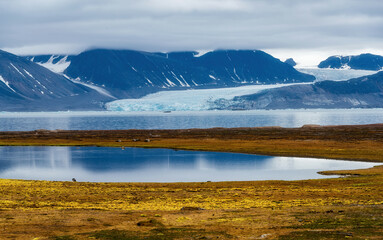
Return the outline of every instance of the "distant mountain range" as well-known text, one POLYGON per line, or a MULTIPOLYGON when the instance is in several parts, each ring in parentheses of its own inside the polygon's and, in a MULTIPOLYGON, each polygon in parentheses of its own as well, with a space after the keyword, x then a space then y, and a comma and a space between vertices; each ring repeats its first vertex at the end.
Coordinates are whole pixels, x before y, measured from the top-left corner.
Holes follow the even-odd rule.
POLYGON ((320 68, 348 69, 347 68, 358 70, 371 70, 378 71, 383 69, 383 56, 375 55, 368 53, 354 56, 332 56, 321 62, 318 66, 320 68))
POLYGON ((383 108, 383 70, 373 75, 338 82, 334 81, 323 81, 310 84, 300 84, 284 87, 266 90, 260 92, 255 94, 235 97, 232 101, 221 100, 216 102, 218 109, 275 109, 320 108, 383 108))
POLYGON ((112 95, 118 98, 133 98, 140 97, 149 93, 166 90, 173 90, 203 88, 212 88, 231 87, 252 84, 268 84, 281 83, 310 82, 316 80, 313 76, 299 72, 289 65, 262 51, 244 50, 219 50, 200 55, 196 52, 183 52, 155 53, 127 50, 113 50, 97 49, 84 52, 76 56, 30 56, 29 59, 42 65, 58 65, 69 64, 63 72, 68 77, 92 85, 104 88, 112 95))
POLYGON ((80 110, 85 109, 92 109, 96 110, 102 108, 102 102, 112 99, 105 97, 92 89, 82 85, 74 83, 66 78, 47 69, 24 58, 0 50, 0 111, 24 111, 61 110, 76 109, 80 110))
MULTIPOLYGON (((298 85, 267 90, 251 95, 237 97, 232 100, 220 100, 216 102, 217 109, 253 109, 264 108, 268 109, 297 108, 382 107, 382 73, 341 82, 326 81, 314 83, 315 77, 298 71, 293 68, 295 61, 290 59, 284 63, 264 52, 256 50, 218 50, 205 53, 190 52, 151 53, 142 51, 97 49, 84 52, 78 55, 45 55, 21 57, 0 50, 0 111, 48 111, 71 110, 103 110, 106 102, 126 98, 136 98, 159 91, 232 87, 257 84, 296 83, 298 85)), ((341 57, 331 57, 321 63, 320 67, 328 68, 381 69, 381 57, 376 55, 363 54, 359 56, 341 57)))

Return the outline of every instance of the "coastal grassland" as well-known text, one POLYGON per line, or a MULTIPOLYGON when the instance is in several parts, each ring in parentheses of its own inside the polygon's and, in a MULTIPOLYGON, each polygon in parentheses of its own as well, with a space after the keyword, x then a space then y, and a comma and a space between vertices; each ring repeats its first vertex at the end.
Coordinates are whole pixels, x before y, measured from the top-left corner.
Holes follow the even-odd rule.
MULTIPOLYGON (((321 174, 338 174, 346 176, 342 178, 296 181, 211 182, 189 183, 99 183, 77 182, 31 181, 0 179, 0 239, 123 239, 319 239, 383 239, 383 166, 378 166, 370 169, 326 172, 321 174)), ((308 126, 290 129, 277 127, 261 128, 166 130, 67 131, 61 130, 50 131, 42 130, 27 132, 0 132, 0 145, 63 146, 155 147, 194 150, 236 152, 286 156, 316 157, 383 162, 383 125, 362 125, 358 126, 308 126)))
POLYGON ((4 179, 0 180, 0 239, 186 239, 339 239, 350 237, 357 239, 383 239, 383 167, 379 166, 368 170, 342 171, 352 177, 313 180, 295 181, 213 182, 187 183, 100 183, 10 180, 4 179))

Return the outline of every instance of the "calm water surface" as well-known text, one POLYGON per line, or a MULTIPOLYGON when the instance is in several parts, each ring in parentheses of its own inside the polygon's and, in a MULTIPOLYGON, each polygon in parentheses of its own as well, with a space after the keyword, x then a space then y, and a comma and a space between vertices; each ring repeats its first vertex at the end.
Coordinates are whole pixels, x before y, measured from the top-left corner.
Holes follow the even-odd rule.
POLYGON ((378 164, 372 163, 304 158, 260 156, 256 155, 208 152, 188 151, 178 151, 166 149, 117 148, 93 147, 0 147, 0 178, 19 179, 52 180, 70 181, 73 177, 80 181, 105 182, 183 182, 206 181, 231 181, 254 180, 293 180, 319 178, 327 178, 315 172, 325 170, 349 169, 368 168, 378 164))
POLYGON ((63 112, 41 113, 12 113, 0 112, 0 131, 20 131, 42 129, 86 130, 95 129, 103 129, 107 130, 120 129, 174 129, 197 128, 228 127, 251 127, 268 126, 299 127, 306 124, 333 125, 343 125, 383 123, 383 109, 315 109, 313 110, 266 110, 244 111, 216 111, 194 112, 173 112, 169 113, 155 112, 128 113, 126 112, 63 112))

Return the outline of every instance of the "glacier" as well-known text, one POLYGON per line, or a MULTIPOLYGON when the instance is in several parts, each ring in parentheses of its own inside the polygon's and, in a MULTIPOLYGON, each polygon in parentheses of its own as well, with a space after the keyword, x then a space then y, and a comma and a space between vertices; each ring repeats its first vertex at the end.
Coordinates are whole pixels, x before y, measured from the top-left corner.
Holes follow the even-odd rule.
POLYGON ((335 81, 343 81, 368 75, 371 75, 377 73, 377 71, 363 70, 344 69, 316 68, 307 68, 301 67, 303 68, 296 68, 298 71, 312 75, 316 76, 316 81, 332 80, 335 81))
POLYGON ((230 88, 208 89, 191 90, 169 91, 161 91, 156 93, 150 94, 138 99, 127 99, 119 100, 107 103, 106 107, 108 111, 127 111, 131 112, 144 111, 200 111, 209 110, 215 108, 215 101, 222 98, 227 99, 231 99, 238 95, 255 93, 264 89, 276 88, 282 86, 293 85, 291 84, 276 84, 274 85, 257 85, 245 86, 230 88))
MULTIPOLYGON (((232 100, 234 97, 257 93, 258 92, 267 89, 275 88, 297 84, 290 84, 256 85, 249 85, 245 86, 228 88, 208 89, 169 91, 161 91, 156 93, 150 94, 138 99, 126 99, 118 100, 106 103, 105 106, 108 111, 141 112, 182 111, 200 111, 213 110, 221 108, 219 100, 232 100)), ((329 80, 342 81, 376 73, 376 71, 355 70, 347 69, 331 69, 309 68, 299 68, 298 70, 302 72, 314 75, 317 81, 329 80)), ((312 84, 310 83, 298 83, 301 84, 312 84)))

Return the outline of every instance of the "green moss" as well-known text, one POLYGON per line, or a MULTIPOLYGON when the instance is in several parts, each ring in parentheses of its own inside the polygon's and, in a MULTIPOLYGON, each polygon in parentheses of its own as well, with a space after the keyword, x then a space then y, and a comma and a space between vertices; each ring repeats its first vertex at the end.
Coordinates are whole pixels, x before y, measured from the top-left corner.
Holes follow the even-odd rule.
POLYGON ((125 231, 117 230, 102 230, 104 231, 99 231, 90 235, 93 237, 97 239, 110 240, 141 240, 142 238, 138 236, 137 237, 137 233, 125 231))
POLYGON ((54 236, 56 237, 51 237, 52 240, 74 240, 76 239, 70 236, 54 236))
POLYGON ((368 229, 372 230, 375 229, 383 229, 383 218, 381 209, 376 209, 376 212, 366 212, 350 213, 346 213, 343 217, 336 213, 332 213, 315 220, 311 223, 304 224, 301 228, 318 229, 330 229, 347 228, 351 229, 355 231, 359 230, 368 229))
POLYGON ((379 206, 372 206, 368 207, 366 206, 362 209, 357 209, 342 211, 330 210, 314 215, 296 217, 304 224, 292 226, 295 229, 310 229, 305 231, 296 231, 289 234, 290 235, 283 236, 279 239, 340 239, 348 237, 352 237, 354 239, 365 239, 371 236, 383 236, 383 209, 379 206))
POLYGON ((151 220, 142 221, 138 222, 137 225, 137 226, 148 227, 164 227, 164 224, 159 221, 155 219, 149 219, 151 220))
POLYGON ((162 228, 156 228, 149 231, 145 233, 139 232, 128 231, 118 230, 106 230, 100 231, 90 234, 90 237, 103 240, 166 240, 190 238, 195 239, 209 239, 213 237, 216 238, 218 237, 231 238, 231 236, 221 232, 207 232, 203 230, 183 228, 166 228, 160 227, 162 228))
POLYGON ((360 239, 352 237, 352 233, 343 232, 337 231, 299 231, 297 232, 293 232, 287 235, 281 236, 278 238, 281 240, 289 240, 293 239, 296 240, 308 240, 306 239, 315 240, 342 239, 352 238, 353 239, 360 239))

